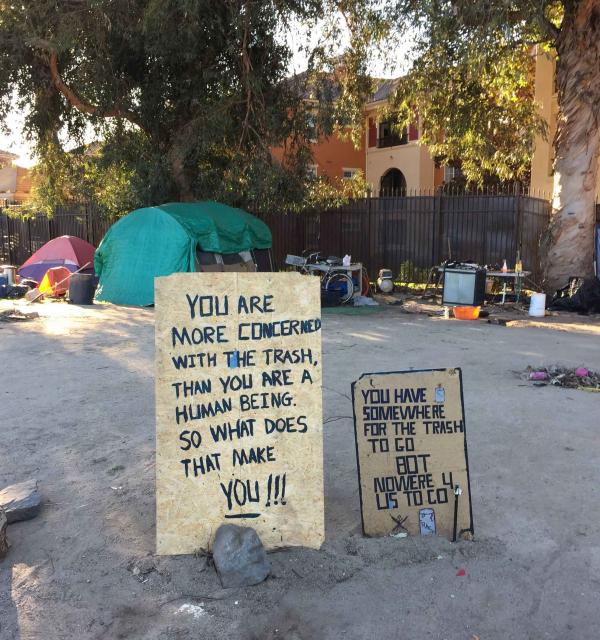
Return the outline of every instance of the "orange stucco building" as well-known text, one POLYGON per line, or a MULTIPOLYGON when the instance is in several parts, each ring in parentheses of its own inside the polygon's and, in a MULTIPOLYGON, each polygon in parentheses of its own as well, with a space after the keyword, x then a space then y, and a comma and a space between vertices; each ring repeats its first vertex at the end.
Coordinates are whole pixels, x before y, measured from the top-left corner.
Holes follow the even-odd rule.
POLYGON ((313 151, 314 165, 317 175, 327 176, 331 179, 350 178, 359 170, 364 176, 366 167, 366 158, 363 146, 357 149, 350 139, 343 139, 339 136, 335 134, 327 138, 322 138, 313 144, 313 151))
MULTIPOLYGON (((333 181, 352 177, 359 171, 365 174, 366 164, 365 150, 362 146, 357 149, 349 138, 345 139, 336 134, 329 136, 321 136, 310 145, 313 156, 313 163, 310 168, 312 174, 316 177, 326 177, 333 181)), ((272 155, 275 160, 281 161, 285 150, 280 147, 272 150, 272 155)))

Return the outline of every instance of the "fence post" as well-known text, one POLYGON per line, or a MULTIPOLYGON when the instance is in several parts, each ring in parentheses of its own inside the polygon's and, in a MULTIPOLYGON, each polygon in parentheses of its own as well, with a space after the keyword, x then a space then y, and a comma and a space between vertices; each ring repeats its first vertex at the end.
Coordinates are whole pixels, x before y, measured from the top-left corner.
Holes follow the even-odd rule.
POLYGON ((14 228, 11 233, 11 228, 14 224, 12 217, 7 215, 7 230, 8 236, 9 258, 9 262, 12 266, 16 262, 11 239, 12 240, 14 237, 14 228))
POLYGON ((443 235, 444 229, 443 225, 442 202, 443 194, 441 190, 435 195, 434 206, 434 229, 435 229, 437 218, 437 234, 434 230, 434 238, 437 238, 437 242, 434 241, 433 245, 432 266, 435 266, 440 263, 443 255, 443 235))
POLYGON ((29 255, 28 257, 32 255, 33 251, 32 250, 31 229, 31 222, 30 218, 27 218, 27 227, 28 241, 29 255))
POLYGON ((86 220, 86 234, 87 236, 86 240, 92 245, 96 246, 95 239, 93 215, 92 211, 93 209, 90 205, 91 203, 87 200, 85 204, 86 220))
POLYGON ((516 191, 516 217, 515 244, 516 244, 515 261, 517 252, 521 257, 522 249, 522 242, 523 220, 523 206, 521 192, 517 182, 516 191))

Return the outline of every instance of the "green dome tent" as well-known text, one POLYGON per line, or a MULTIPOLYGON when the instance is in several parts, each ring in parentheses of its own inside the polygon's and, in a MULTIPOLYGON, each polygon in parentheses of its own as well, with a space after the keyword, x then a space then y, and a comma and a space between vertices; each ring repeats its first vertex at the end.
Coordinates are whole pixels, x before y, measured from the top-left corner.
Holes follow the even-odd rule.
POLYGON ((272 244, 271 232, 265 223, 245 211, 211 201, 172 203, 135 210, 112 225, 104 237, 95 254, 95 271, 100 280, 95 299, 124 305, 143 306, 154 304, 154 277, 178 272, 195 272, 196 250, 220 254, 230 254, 257 249, 270 249, 272 244))

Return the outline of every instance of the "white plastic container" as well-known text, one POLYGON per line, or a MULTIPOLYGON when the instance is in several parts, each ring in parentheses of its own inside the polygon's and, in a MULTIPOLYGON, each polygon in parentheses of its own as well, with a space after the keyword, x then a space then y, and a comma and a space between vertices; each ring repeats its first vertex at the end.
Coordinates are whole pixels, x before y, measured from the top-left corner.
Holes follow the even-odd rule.
POLYGON ((545 312, 546 294, 542 293, 535 293, 531 295, 529 311, 529 316, 538 317, 545 317, 545 312))
POLYGON ((16 277, 17 267, 10 265, 0 265, 0 275, 5 275, 8 279, 8 285, 11 286, 15 285, 16 281, 16 277))

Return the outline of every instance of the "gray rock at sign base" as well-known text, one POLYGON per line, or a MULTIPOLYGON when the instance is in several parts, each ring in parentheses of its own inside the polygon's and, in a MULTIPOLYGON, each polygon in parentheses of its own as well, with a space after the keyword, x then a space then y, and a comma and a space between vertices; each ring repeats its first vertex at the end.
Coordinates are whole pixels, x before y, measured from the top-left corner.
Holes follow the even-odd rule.
POLYGON ((5 487, 0 493, 0 507, 5 510, 8 524, 19 521, 31 519, 38 515, 41 507, 41 495, 38 490, 38 481, 34 479, 5 487))
POLYGON ((215 566, 223 587, 227 588, 248 586, 255 585, 265 580, 270 571, 270 566, 265 549, 258 535, 254 529, 227 524, 219 527, 216 533, 213 548, 213 558, 215 566))
POLYGON ((7 538, 7 518, 4 510, 0 506, 0 559, 2 559, 6 554, 8 550, 9 546, 7 538))

